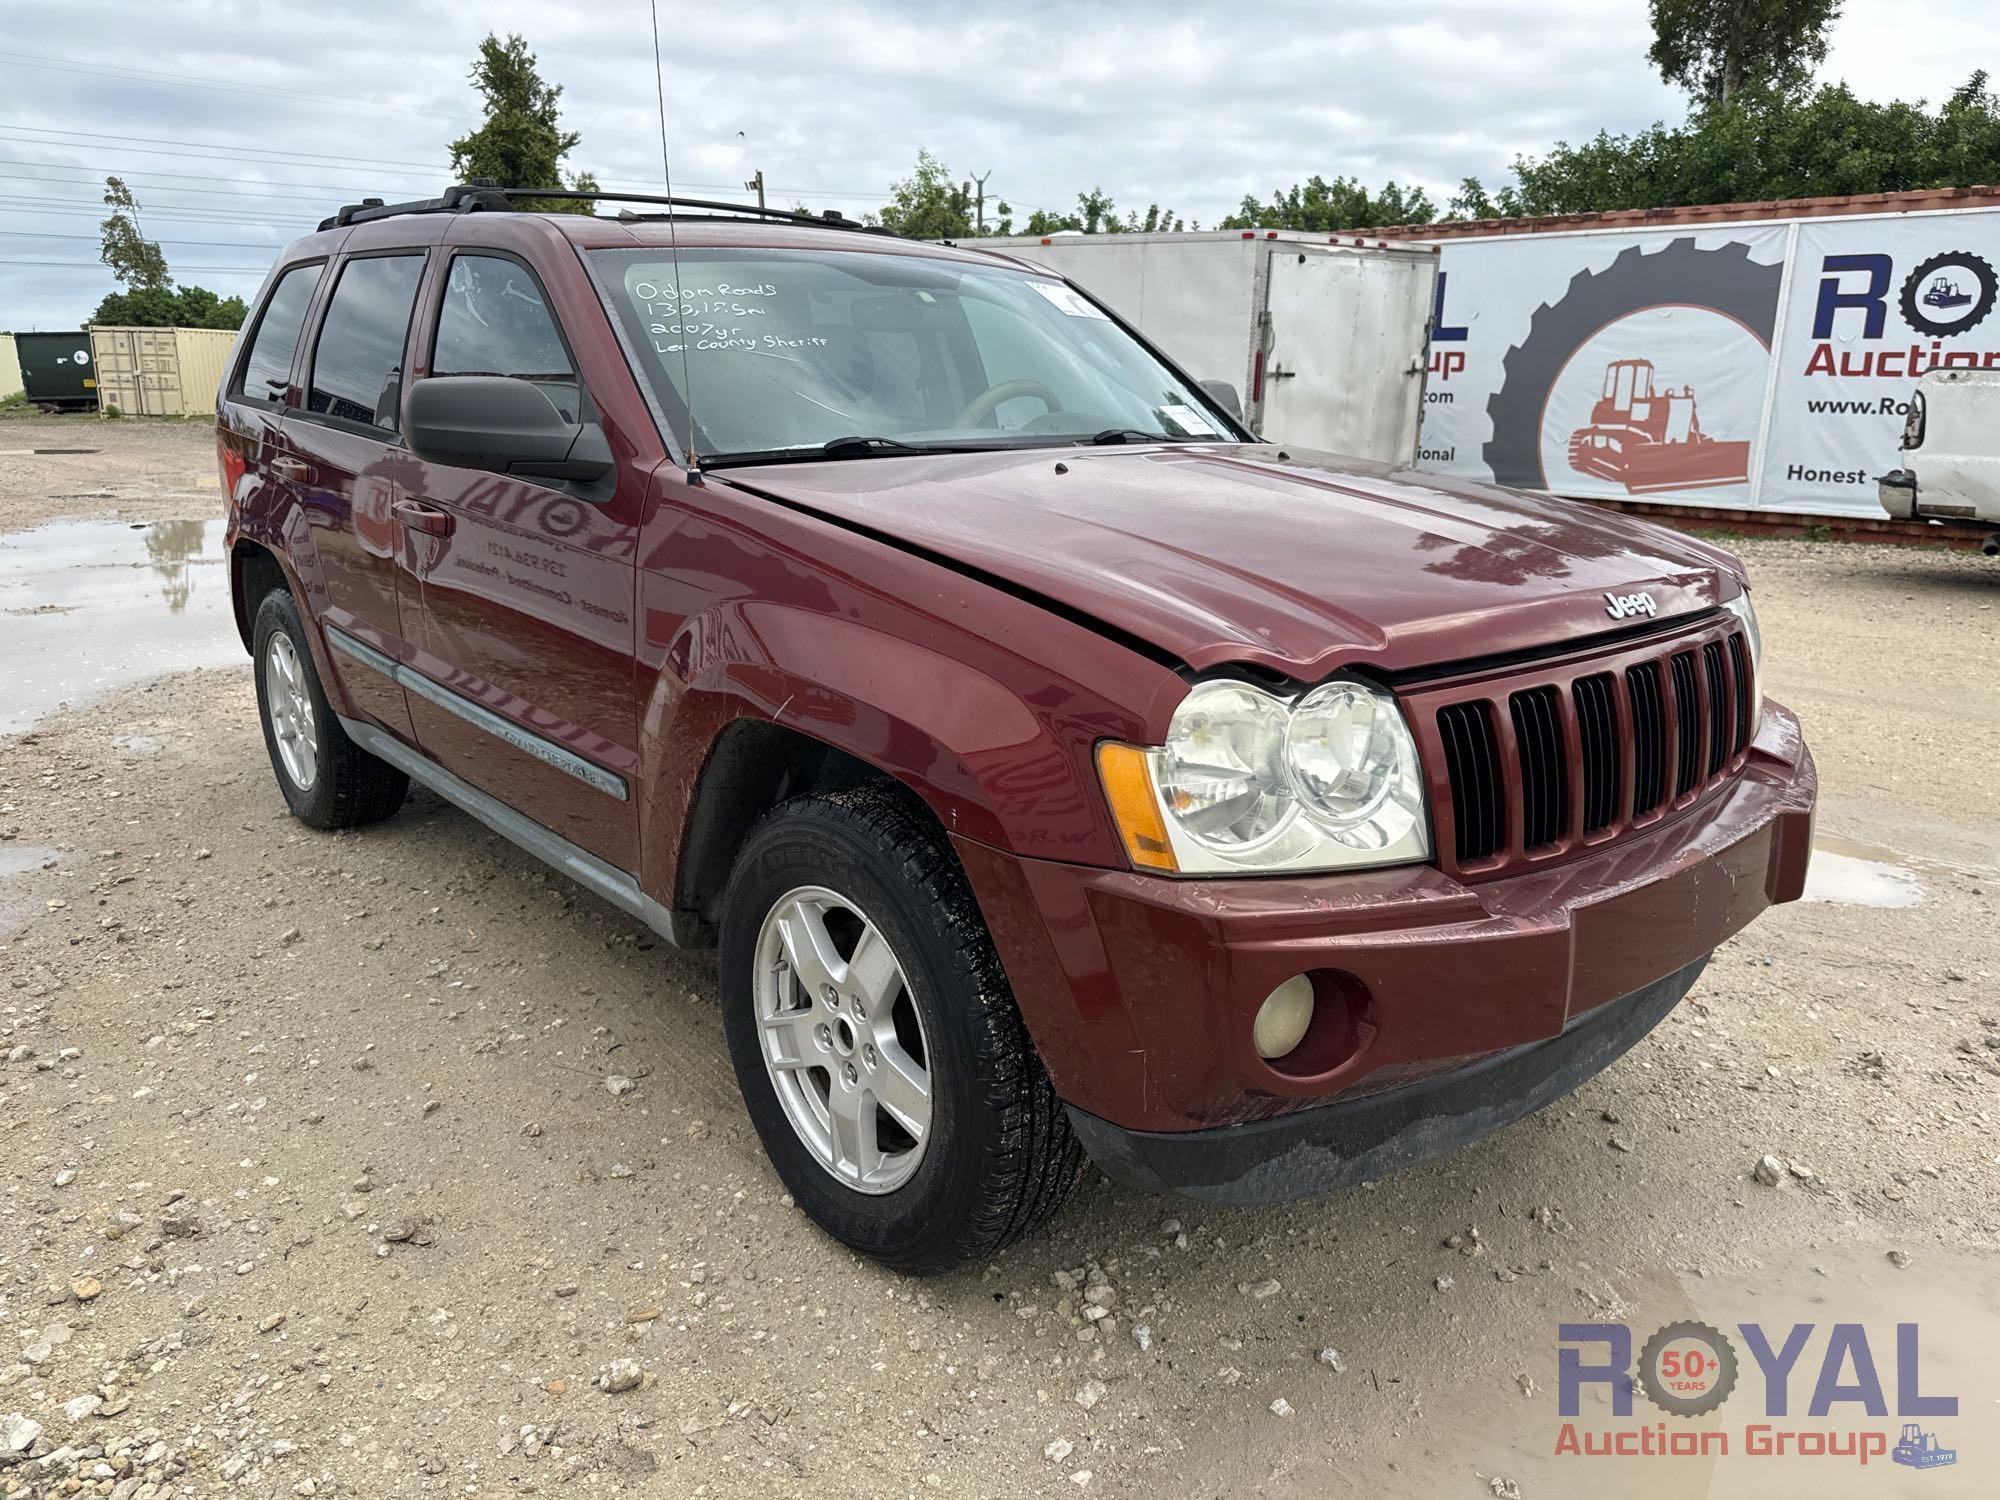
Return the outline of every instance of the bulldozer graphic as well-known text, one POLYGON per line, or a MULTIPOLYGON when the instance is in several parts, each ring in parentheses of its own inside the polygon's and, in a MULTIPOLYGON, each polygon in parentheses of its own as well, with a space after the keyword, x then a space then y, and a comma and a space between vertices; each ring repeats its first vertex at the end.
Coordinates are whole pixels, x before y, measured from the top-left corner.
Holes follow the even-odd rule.
POLYGON ((1751 447, 1748 441, 1715 439, 1702 432, 1691 387, 1684 385, 1678 393, 1654 385, 1655 367, 1649 359, 1621 359, 1606 365, 1602 394, 1593 407, 1589 425, 1572 432, 1567 452, 1572 469, 1620 484, 1631 494, 1747 483, 1751 447))
POLYGON ((1919 1469, 1926 1469, 1956 1464, 1956 1450, 1939 1447, 1935 1435, 1927 1433, 1916 1423, 1904 1423, 1902 1429, 1901 1438, 1892 1451, 1892 1462, 1919 1469))
POLYGON ((1949 309, 1969 305, 1974 299, 1972 295, 1961 290, 1954 280, 1942 275, 1935 277, 1921 298, 1925 305, 1941 309, 1949 309))

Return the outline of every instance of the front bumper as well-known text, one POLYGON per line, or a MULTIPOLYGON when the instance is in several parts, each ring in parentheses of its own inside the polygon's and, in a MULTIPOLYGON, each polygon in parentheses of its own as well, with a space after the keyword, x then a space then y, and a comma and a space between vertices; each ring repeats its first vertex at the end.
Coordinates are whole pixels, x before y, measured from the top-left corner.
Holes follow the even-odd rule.
MULTIPOLYGON (((1542 869, 1466 882, 1427 866, 1339 875, 1184 880, 1021 858, 966 839, 955 840, 1025 1020, 1055 1086, 1107 1171, 1130 1159, 1155 1162, 1140 1177, 1169 1186, 1158 1147, 1119 1148, 1114 1133, 1235 1135, 1275 1143, 1283 1132, 1261 1121, 1302 1119, 1335 1103, 1424 1086, 1434 1115, 1477 1120, 1480 1106, 1454 1107, 1451 1095, 1496 1059, 1570 1036, 1597 1011, 1642 1012, 1663 982, 1685 974, 1770 905, 1800 896, 1810 853, 1816 775, 1793 716, 1771 703, 1741 772, 1691 809, 1639 835, 1542 869), (1275 1066, 1257 1055, 1250 1036, 1256 1009, 1278 984, 1311 972, 1322 1013, 1336 1016, 1340 1030, 1275 1066)), ((1579 1063, 1552 1056, 1537 1064, 1572 1087, 1599 1053, 1577 1041, 1579 1063)), ((1521 1078, 1516 1062, 1495 1077, 1521 1078)))
POLYGON ((1283 1202, 1369 1181, 1460 1148, 1553 1102, 1605 1068, 1651 1030, 1691 988, 1708 961, 1704 957, 1638 991, 1586 1013, 1555 1038, 1518 1047, 1433 1079, 1327 1106, 1230 1127, 1182 1132, 1131 1132, 1071 1106, 1068 1116, 1088 1154, 1107 1175, 1129 1186, 1234 1205, 1283 1202))

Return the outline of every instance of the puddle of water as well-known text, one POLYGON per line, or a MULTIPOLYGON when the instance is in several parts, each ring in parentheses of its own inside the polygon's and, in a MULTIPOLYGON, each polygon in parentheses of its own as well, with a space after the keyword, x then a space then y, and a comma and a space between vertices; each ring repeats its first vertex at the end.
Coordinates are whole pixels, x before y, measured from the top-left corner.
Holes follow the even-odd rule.
POLYGON ((1815 845, 1803 899, 1807 901, 1889 909, 1915 907, 1925 901, 1925 888, 1915 871, 1903 865, 1840 852, 1821 841, 1815 845))
POLYGON ((5 941, 46 910, 46 898, 40 893, 52 887, 37 885, 37 877, 55 866, 59 858, 58 851, 50 847, 12 842, 0 842, 0 941, 5 941))
POLYGON ((140 526, 100 521, 61 522, 0 538, 0 735, 21 732, 65 704, 77 705, 125 683, 177 671, 232 663, 242 658, 229 605, 223 520, 158 522, 140 526))
POLYGON ((58 859, 57 851, 51 847, 7 842, 0 844, 0 879, 17 876, 49 867, 58 859))

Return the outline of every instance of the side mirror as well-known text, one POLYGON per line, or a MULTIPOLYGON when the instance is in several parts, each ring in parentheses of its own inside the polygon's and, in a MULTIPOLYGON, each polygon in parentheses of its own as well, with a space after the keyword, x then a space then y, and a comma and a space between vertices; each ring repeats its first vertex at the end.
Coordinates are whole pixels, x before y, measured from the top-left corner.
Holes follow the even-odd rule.
POLYGON ((600 479, 611 472, 615 463, 603 430, 595 423, 569 420, 536 383, 511 376, 434 376, 409 384, 405 401, 404 434, 413 454, 425 461, 525 477, 586 481, 600 479))
POLYGON ((1202 389, 1231 416, 1240 422, 1244 416, 1238 391, 1230 382, 1216 380, 1205 380, 1200 382, 1202 389))

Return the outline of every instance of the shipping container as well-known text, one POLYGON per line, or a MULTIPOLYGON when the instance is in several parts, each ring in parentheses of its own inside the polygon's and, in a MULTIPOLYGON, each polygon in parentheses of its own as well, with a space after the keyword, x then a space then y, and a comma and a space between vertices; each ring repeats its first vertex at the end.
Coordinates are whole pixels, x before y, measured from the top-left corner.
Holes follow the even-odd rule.
POLYGON ((49 410, 91 409, 97 405, 97 388, 90 338, 85 331, 57 333, 16 333, 15 341, 24 390, 29 400, 49 410))
POLYGON ((184 411, 175 328, 167 327, 94 327, 90 330, 92 350, 98 370, 100 402, 104 408, 125 415, 179 416, 184 411))
POLYGON ((182 408, 187 414, 213 414, 215 399, 237 337, 236 331, 200 328, 176 328, 175 334, 182 408))
POLYGON ((1353 241, 1286 231, 1225 231, 1169 234, 1066 235, 973 239, 957 243, 1006 253, 1063 275, 1129 322, 1196 380, 1225 382, 1235 390, 1247 425, 1267 440, 1387 462, 1414 462, 1423 407, 1428 322, 1432 307, 1437 254, 1429 247, 1353 241))
POLYGON ((23 392, 23 386, 14 335, 0 332, 0 400, 23 392))
POLYGON ((212 414, 222 371, 237 335, 233 331, 191 328, 93 326, 90 334, 103 405, 122 414, 163 416, 212 414))

